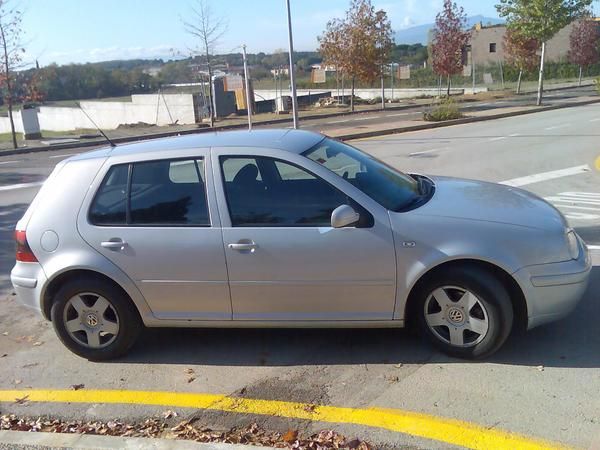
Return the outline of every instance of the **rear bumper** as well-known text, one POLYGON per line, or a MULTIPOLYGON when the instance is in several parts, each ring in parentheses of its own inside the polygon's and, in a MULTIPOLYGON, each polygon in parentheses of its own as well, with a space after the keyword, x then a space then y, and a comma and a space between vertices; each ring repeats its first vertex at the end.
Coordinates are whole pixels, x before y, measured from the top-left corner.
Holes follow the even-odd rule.
POLYGON ((592 266, 590 255, 584 243, 580 239, 580 255, 578 259, 565 262, 529 266, 521 269, 513 275, 523 288, 528 310, 528 329, 564 318, 575 308, 581 299, 587 287, 592 266))
POLYGON ((41 292, 43 287, 46 283, 47 279, 39 263, 31 262, 17 262, 13 268, 10 276, 12 284, 20 302, 26 306, 40 311, 41 307, 41 292))

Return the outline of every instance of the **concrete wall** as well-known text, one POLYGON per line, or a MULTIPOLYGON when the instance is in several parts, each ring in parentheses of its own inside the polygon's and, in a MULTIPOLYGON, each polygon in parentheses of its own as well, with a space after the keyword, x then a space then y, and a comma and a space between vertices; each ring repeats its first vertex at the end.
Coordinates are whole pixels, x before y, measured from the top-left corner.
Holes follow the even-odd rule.
MULTIPOLYGON (((132 95, 132 102, 96 101, 82 101, 81 106, 101 129, 115 129, 122 124, 134 124, 140 122, 159 125, 167 125, 177 121, 178 124, 195 124, 195 117, 193 99, 192 94, 165 94, 160 96, 156 94, 148 95, 132 95)), ((67 107, 40 106, 38 116, 41 130, 56 131, 67 131, 77 129, 93 128, 95 127, 79 108, 67 107)))
MULTIPOLYGON (((13 111, 13 118, 16 132, 23 133, 23 122, 21 118, 21 111, 13 111)), ((11 129, 10 122, 8 115, 6 116, 0 116, 0 133, 11 133, 11 129)))
MULTIPOLYGON (((438 88, 415 88, 399 89, 395 88, 393 92, 394 99, 402 99, 415 98, 425 96, 435 97, 439 94, 438 88)), ((369 89, 355 89, 355 95, 361 99, 370 100, 376 98, 381 97, 381 88, 371 88, 369 89)), ((255 99, 257 102, 264 99, 270 99, 275 98, 275 90, 257 90, 255 93, 255 99)), ((323 93, 330 92, 332 96, 336 96, 337 92, 334 88, 333 90, 323 91, 311 90, 310 92, 314 97, 315 102, 323 93)), ((456 95, 466 93, 472 93, 472 89, 452 88, 451 94, 456 95)), ((391 89, 386 86, 385 93, 386 99, 391 99, 392 95, 391 89)), ((308 96, 309 90, 297 90, 298 96, 308 96)), ((486 92, 488 88, 476 88, 474 92, 486 92)), ((351 90, 348 88, 344 90, 344 95, 349 98, 351 90)), ((282 95, 289 95, 289 92, 284 91, 282 95)), ((445 84, 441 89, 445 93, 445 84)), ((340 96, 343 94, 340 89, 340 96)))

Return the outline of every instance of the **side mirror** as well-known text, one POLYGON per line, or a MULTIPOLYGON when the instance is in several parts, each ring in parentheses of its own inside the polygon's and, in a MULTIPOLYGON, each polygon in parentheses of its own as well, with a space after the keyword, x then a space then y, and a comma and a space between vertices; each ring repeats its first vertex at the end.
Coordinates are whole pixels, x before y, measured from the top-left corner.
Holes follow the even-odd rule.
POLYGON ((332 212, 331 219, 331 226, 334 228, 340 228, 355 224, 359 221, 360 217, 359 213, 354 210, 351 206, 345 204, 338 207, 332 212))

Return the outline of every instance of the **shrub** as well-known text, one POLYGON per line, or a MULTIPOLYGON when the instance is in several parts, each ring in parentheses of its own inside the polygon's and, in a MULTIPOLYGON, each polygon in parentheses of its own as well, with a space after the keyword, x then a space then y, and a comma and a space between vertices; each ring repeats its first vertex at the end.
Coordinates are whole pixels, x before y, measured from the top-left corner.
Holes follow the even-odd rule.
POLYGON ((442 121, 458 119, 464 117, 460 110, 458 106, 454 100, 450 98, 445 98, 440 104, 434 107, 429 111, 424 113, 424 120, 429 121, 442 121))

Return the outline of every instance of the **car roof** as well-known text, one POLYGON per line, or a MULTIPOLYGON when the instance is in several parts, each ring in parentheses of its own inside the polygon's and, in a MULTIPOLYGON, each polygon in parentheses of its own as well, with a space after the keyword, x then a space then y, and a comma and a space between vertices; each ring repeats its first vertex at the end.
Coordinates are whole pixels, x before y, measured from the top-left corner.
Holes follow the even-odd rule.
POLYGON ((144 153, 181 150, 195 148, 218 147, 253 147, 278 149, 295 153, 300 153, 312 147, 322 140, 324 136, 318 133, 303 130, 281 129, 269 129, 267 130, 257 130, 249 131, 245 130, 206 132, 189 135, 148 140, 117 146, 113 148, 107 147, 81 154, 69 159, 73 160, 112 156, 133 155, 144 153))

